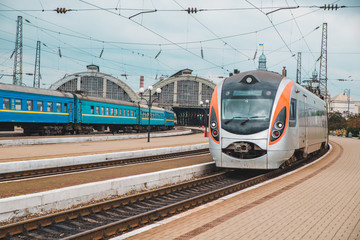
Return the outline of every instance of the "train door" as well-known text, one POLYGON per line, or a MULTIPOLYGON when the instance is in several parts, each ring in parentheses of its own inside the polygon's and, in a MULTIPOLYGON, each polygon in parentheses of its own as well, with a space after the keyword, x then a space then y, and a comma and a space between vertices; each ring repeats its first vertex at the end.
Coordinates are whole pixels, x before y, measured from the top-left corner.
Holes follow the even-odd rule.
POLYGON ((304 136, 305 144, 304 155, 307 155, 308 147, 308 139, 309 133, 308 134, 309 117, 309 108, 307 100, 307 96, 305 94, 304 97, 304 115, 304 136))
POLYGON ((78 105, 78 122, 81 123, 82 121, 82 104, 81 100, 79 100, 78 105))
POLYGON ((72 122, 73 122, 73 107, 72 103, 68 102, 70 103, 64 103, 67 105, 65 105, 67 109, 66 109, 69 114, 68 117, 69 115, 69 120, 67 121, 72 122))

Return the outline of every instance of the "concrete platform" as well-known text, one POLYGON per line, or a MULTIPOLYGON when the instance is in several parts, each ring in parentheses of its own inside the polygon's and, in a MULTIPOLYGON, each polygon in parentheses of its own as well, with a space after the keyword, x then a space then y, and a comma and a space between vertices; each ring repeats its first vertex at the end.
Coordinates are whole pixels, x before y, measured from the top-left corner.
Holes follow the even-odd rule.
MULTIPOLYGON (((59 137, 61 136, 38 137, 34 137, 20 138, 20 137, 8 139, 0 139, 0 146, 9 146, 32 145, 47 144, 68 143, 83 142, 106 141, 122 140, 131 139, 140 139, 149 137, 146 132, 141 134, 137 134, 115 135, 103 135, 99 136, 99 135, 85 136, 79 137, 81 136, 67 136, 59 137)), ((163 133, 161 132, 153 132, 150 134, 152 138, 175 136, 191 134, 192 130, 178 131, 168 131, 163 133)))
POLYGON ((59 158, 88 155, 99 154, 106 154, 120 152, 124 152, 160 148, 174 147, 186 145, 192 145, 204 143, 208 143, 208 138, 205 138, 203 134, 199 133, 199 134, 172 136, 156 138, 151 138, 150 142, 147 142, 147 139, 128 139, 108 141, 88 142, 62 143, 42 145, 6 146, 0 147, 0 163, 20 161, 59 158))
POLYGON ((179 240, 192 239, 247 239, 327 239, 360 239, 360 140, 337 137, 330 137, 333 149, 327 156, 315 163, 293 173, 261 185, 221 199, 198 208, 189 211, 182 214, 136 231, 114 239, 175 239, 179 240))
POLYGON ((166 185, 178 183, 183 181, 187 181, 215 170, 215 164, 212 162, 200 164, 154 172, 120 178, 112 179, 104 181, 94 182, 57 189, 36 193, 4 198, 0 198, 0 223, 8 221, 17 218, 37 214, 42 214, 55 211, 72 208, 72 207, 103 199, 152 189, 166 185))

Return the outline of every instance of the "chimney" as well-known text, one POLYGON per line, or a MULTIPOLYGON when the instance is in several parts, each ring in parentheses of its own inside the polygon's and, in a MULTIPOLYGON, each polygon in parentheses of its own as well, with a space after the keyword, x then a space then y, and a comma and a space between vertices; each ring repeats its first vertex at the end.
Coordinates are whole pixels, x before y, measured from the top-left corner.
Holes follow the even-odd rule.
POLYGON ((144 76, 140 76, 140 88, 143 88, 144 86, 144 76))
POLYGON ((282 76, 285 77, 287 76, 287 71, 285 65, 282 70, 282 76))

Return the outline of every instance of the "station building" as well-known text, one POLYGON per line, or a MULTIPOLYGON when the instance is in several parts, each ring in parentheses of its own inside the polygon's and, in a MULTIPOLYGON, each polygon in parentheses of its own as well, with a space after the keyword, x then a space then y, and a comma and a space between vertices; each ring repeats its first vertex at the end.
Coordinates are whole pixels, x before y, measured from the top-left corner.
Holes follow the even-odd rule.
MULTIPOLYGON (((178 125, 200 126, 205 124, 205 118, 209 111, 209 105, 213 91, 216 86, 211 80, 192 75, 192 69, 182 69, 168 78, 162 79, 153 85, 152 99, 158 98, 154 105, 174 111, 176 115, 178 125), (157 98, 155 89, 161 88, 161 93, 157 98)), ((141 100, 140 96, 123 81, 115 77, 99 71, 99 67, 95 65, 87 65, 87 71, 67 75, 50 86, 51 89, 76 93, 80 93, 89 96, 100 97, 139 103, 146 104, 146 101, 141 100)), ((148 100, 149 95, 149 91, 145 91, 143 97, 148 100)))

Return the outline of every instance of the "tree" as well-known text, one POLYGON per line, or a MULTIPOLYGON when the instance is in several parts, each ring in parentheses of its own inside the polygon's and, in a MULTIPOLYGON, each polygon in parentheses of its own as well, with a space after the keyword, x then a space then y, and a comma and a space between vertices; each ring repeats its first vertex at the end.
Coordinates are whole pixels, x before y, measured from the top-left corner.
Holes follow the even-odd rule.
POLYGON ((328 121, 329 130, 343 129, 347 127, 347 122, 345 118, 344 118, 340 112, 329 112, 328 119, 329 123, 328 121))

